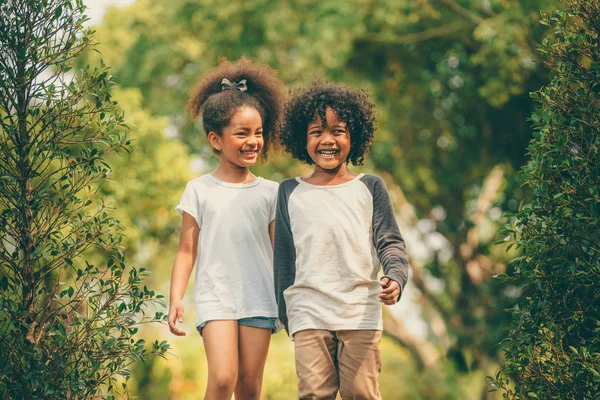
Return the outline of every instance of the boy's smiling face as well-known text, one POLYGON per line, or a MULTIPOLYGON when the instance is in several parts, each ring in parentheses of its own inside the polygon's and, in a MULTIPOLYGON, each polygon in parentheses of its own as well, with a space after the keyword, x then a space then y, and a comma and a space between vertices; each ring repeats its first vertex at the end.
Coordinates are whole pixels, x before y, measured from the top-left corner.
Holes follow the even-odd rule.
POLYGON ((327 106, 326 113, 326 123, 324 128, 320 116, 308 124, 307 133, 307 150, 316 167, 325 170, 335 170, 345 163, 350 150, 350 134, 345 123, 339 120, 336 112, 331 108, 327 106))

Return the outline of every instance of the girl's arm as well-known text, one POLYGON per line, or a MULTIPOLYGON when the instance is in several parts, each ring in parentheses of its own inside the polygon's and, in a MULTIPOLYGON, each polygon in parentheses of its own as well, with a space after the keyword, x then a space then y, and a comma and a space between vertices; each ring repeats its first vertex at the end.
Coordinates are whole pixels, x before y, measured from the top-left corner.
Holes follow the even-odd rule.
POLYGON ((271 221, 268 226, 270 241, 271 239, 272 248, 274 248, 274 237, 275 221, 271 221))
POLYGON ((175 326, 177 322, 183 322, 184 309, 182 300, 196 259, 198 244, 198 239, 200 230, 196 221, 190 214, 184 211, 181 227, 179 245, 173 266, 171 279, 170 302, 168 320, 170 331, 177 336, 184 336, 187 334, 175 326))

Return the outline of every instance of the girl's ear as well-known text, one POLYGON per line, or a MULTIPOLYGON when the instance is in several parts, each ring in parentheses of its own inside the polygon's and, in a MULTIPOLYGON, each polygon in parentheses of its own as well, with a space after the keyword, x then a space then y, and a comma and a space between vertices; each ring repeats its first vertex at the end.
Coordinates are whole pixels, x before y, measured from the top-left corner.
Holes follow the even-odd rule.
POLYGON ((216 132, 212 131, 208 133, 208 140, 211 145, 215 150, 220 151, 221 151, 222 147, 221 138, 216 132))

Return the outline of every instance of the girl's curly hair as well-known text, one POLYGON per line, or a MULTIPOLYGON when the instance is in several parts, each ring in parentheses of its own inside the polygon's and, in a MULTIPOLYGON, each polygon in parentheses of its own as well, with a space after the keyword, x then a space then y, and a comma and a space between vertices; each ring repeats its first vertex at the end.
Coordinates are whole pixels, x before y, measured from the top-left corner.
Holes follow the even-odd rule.
POLYGON ((285 96, 283 83, 276 76, 276 71, 267 66, 242 57, 236 62, 222 60, 219 66, 203 75, 193 90, 186 108, 193 120, 201 114, 204 129, 206 134, 212 131, 220 135, 238 109, 245 106, 254 107, 259 113, 263 122, 263 134, 264 144, 261 156, 262 160, 266 160, 269 148, 278 142, 279 131, 285 96), (223 79, 238 83, 242 80, 246 80, 247 91, 238 90, 222 90, 221 83, 223 79))
POLYGON ((280 136, 280 140, 285 150, 291 153, 292 157, 310 165, 314 163, 306 150, 308 125, 318 117, 323 121, 323 127, 326 127, 326 110, 328 106, 335 111, 339 119, 347 125, 350 135, 351 146, 347 161, 357 166, 362 165, 364 158, 373 139, 375 131, 375 120, 374 104, 365 90, 352 90, 336 84, 332 84, 322 81, 315 81, 309 89, 300 89, 293 93, 291 99, 286 105, 284 111, 284 120, 280 136))

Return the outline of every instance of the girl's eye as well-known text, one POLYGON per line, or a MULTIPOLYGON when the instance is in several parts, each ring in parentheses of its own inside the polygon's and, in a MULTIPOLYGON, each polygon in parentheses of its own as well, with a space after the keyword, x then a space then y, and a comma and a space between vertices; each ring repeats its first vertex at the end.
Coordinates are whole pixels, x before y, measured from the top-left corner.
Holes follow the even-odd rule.
POLYGON ((322 132, 319 130, 315 130, 308 133, 311 135, 320 135, 322 132))
POLYGON ((259 132, 255 133, 255 136, 262 136, 263 134, 263 132, 259 132))
POLYGON ((238 136, 246 136, 246 133, 244 132, 239 132, 235 134, 238 136))

